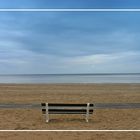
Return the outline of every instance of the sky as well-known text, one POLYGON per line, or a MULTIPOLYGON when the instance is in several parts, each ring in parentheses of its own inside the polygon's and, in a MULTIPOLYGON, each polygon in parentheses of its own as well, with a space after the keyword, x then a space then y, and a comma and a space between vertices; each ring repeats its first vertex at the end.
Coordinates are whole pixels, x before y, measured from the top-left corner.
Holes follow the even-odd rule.
MULTIPOLYGON (((72 73, 139 73, 140 71, 140 12, 0 12, 0 74, 49 74, 72 73)), ((140 8, 140 1, 132 0, 86 0, 31 0, 11 0, 1 0, 0 8, 140 8)))

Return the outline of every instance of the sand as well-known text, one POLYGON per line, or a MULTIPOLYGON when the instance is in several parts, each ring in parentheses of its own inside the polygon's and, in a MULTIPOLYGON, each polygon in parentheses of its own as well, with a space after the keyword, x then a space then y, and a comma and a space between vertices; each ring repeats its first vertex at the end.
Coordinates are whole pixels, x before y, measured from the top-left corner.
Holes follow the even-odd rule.
POLYGON ((140 137, 140 133, 138 132, 0 132, 0 139, 3 140, 139 140, 140 137))
MULTIPOLYGON (((89 102, 94 103, 140 103, 140 84, 27 84, 0 84, 0 103, 39 103, 43 102, 62 103, 85 103, 89 102)), ((90 116, 89 124, 85 122, 84 116, 80 115, 50 115, 50 122, 46 125, 44 116, 42 116, 41 110, 37 109, 0 109, 0 130, 10 130, 8 129, 16 130, 64 130, 86 130, 104 130, 136 130, 140 129, 140 109, 96 109, 93 115, 90 116)), ((138 132, 35 132, 0 132, 0 139, 34 139, 62 139, 74 139, 72 140, 84 139, 88 140, 93 139, 129 139, 139 139, 140 133, 138 132)))

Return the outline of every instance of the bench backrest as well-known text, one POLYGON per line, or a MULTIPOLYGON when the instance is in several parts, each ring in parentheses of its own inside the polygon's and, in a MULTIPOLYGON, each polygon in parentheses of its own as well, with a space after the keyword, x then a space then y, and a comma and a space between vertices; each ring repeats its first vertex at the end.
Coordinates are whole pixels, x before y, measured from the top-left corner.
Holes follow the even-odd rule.
POLYGON ((70 104, 54 103, 46 103, 48 104, 44 103, 41 103, 42 109, 42 113, 45 114, 46 114, 46 110, 48 113, 49 114, 86 114, 88 109, 88 114, 92 114, 93 112, 93 110, 94 104, 89 103, 87 104, 70 104))

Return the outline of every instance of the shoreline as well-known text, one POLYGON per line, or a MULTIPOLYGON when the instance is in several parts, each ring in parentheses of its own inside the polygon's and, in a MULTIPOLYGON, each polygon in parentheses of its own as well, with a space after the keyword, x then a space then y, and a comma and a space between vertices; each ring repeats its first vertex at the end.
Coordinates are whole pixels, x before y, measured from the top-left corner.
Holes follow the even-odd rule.
POLYGON ((2 85, 140 85, 140 83, 0 83, 0 87, 2 85))
POLYGON ((97 84, 102 85, 117 85, 121 84, 122 86, 122 84, 126 85, 130 84, 131 85, 136 84, 140 85, 140 83, 138 82, 131 82, 133 83, 129 82, 128 83, 126 82, 127 83, 123 82, 122 83, 120 82, 115 82, 117 83, 113 82, 106 82, 104 83, 105 82, 100 83, 102 82, 97 83, 99 82, 96 83, 92 82, 94 83, 88 82, 90 83, 86 82, 85 83, 83 82, 79 83, 77 82, 73 83, 75 82, 71 83, 67 82, 63 83, 59 82, 61 83, 52 83, 54 82, 50 83, 49 82, 47 83, 48 82, 44 83, 39 82, 41 83, 35 83, 37 82, 33 83, 29 82, 23 83, 13 83, 15 82, 11 83, 13 82, 9 83, 5 82, 6 83, 0 83, 0 85, 5 85, 3 84, 8 85, 76 85, 74 84, 78 85, 82 85, 81 84, 85 85, 89 84, 90 85, 99 85, 97 84))

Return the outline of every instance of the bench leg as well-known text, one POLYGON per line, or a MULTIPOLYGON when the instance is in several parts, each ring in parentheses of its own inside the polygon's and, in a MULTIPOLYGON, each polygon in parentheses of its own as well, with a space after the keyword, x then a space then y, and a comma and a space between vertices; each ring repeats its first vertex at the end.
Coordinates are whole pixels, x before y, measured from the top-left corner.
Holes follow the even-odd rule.
POLYGON ((86 122, 88 122, 89 114, 89 107, 90 103, 87 103, 87 107, 86 118, 86 122))
POLYGON ((48 103, 46 103, 46 121, 48 124, 49 120, 49 112, 48 107, 48 103))

